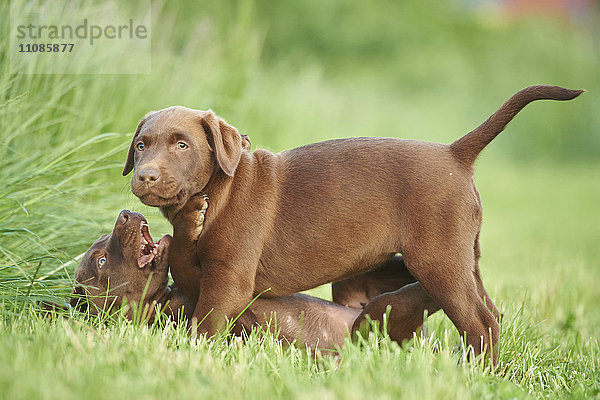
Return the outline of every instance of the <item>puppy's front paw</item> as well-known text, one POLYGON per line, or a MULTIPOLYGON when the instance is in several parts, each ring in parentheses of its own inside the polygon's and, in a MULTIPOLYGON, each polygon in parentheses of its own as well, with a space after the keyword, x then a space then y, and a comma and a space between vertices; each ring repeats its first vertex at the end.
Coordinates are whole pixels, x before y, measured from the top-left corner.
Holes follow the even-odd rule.
POLYGON ((208 207, 208 197, 203 194, 199 194, 194 196, 190 199, 186 205, 186 210, 188 208, 187 217, 191 223, 193 223, 193 236, 196 240, 198 238, 202 230, 205 217, 206 211, 208 207))
POLYGON ((191 197, 182 209, 181 209, 173 223, 174 227, 174 235, 178 237, 184 237, 189 240, 196 241, 202 231, 205 218, 206 211, 208 207, 208 197, 203 194, 198 194, 191 197))
POLYGON ((203 225, 205 218, 206 211, 208 207, 208 202, 206 198, 205 200, 200 208, 201 209, 195 209, 193 213, 192 214, 192 218, 195 222, 195 237, 197 238, 199 237, 203 227, 203 225))
POLYGON ((208 197, 204 194, 201 193, 191 196, 182 209, 184 213, 197 211, 200 210, 205 210, 208 206, 208 197))

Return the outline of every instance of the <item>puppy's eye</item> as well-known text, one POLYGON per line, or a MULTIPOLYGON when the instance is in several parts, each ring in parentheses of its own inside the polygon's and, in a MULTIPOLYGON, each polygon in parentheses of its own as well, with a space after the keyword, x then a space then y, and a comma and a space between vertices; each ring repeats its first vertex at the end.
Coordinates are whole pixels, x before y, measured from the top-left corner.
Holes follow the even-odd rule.
POLYGON ((100 256, 102 257, 98 258, 98 268, 102 268, 106 262, 106 257, 104 256, 100 256))
POLYGON ((183 150, 188 148, 189 146, 185 143, 180 141, 180 142, 177 143, 177 148, 183 150))
POLYGON ((145 146, 143 142, 140 142, 136 144, 136 149, 139 151, 143 151, 145 148, 145 146))

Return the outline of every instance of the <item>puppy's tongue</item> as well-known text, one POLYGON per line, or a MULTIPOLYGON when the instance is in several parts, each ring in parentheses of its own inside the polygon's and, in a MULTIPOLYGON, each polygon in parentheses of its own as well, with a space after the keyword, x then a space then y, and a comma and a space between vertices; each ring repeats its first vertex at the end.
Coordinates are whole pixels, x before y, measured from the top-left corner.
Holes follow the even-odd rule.
POLYGON ((138 267, 143 268, 149 264, 153 262, 156 257, 162 257, 165 248, 169 246, 171 237, 168 235, 163 235, 157 242, 153 242, 152 237, 148 234, 147 230, 142 229, 142 241, 147 243, 141 244, 141 251, 140 256, 138 260, 138 267))
POLYGON ((147 264, 153 260, 154 256, 153 252, 149 254, 146 254, 141 256, 138 261, 138 265, 141 269, 142 268, 147 264))

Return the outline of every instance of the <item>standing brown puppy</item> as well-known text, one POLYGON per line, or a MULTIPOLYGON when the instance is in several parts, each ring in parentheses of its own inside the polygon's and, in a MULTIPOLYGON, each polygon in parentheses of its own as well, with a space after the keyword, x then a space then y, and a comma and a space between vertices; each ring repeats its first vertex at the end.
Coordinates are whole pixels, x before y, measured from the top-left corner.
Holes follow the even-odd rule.
POLYGON ((225 317, 234 318, 256 294, 270 288, 269 296, 287 295, 369 270, 401 252, 408 269, 436 303, 440 305, 475 352, 490 351, 496 360, 499 331, 498 314, 482 284, 478 267, 481 202, 475 186, 473 164, 477 156, 525 105, 538 99, 571 100, 583 91, 540 85, 523 89, 512 97, 482 125, 450 145, 389 138, 356 138, 325 141, 274 154, 265 150, 242 151, 240 133, 212 112, 173 107, 148 114, 139 124, 133 138, 123 173, 127 175, 133 169, 132 190, 145 204, 158 207, 171 221, 192 195, 202 192, 210 198, 211 210, 207 213, 203 232, 196 245, 197 266, 171 265, 173 278, 188 297, 197 301, 193 316, 199 321, 211 311, 210 317, 198 327, 200 333, 212 334, 225 325, 225 317))

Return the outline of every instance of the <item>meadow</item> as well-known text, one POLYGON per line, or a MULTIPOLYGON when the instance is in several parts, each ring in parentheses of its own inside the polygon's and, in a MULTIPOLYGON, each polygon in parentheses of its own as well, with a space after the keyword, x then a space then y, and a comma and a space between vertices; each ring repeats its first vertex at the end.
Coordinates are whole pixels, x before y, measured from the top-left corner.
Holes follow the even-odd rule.
MULTIPOLYGON (((341 1, 189 1, 152 3, 152 73, 141 75, 68 75, 20 74, 10 70, 8 2, 0 3, 0 323, 0 398, 240 398, 600 398, 600 211, 600 112, 600 17, 596 11, 569 20, 536 16, 515 16, 487 6, 469 7, 473 2, 376 1, 372 7, 341 1), (284 346, 269 335, 253 334, 245 344, 223 338, 190 342, 184 331, 159 321, 151 327, 126 321, 123 317, 95 318, 69 311, 48 315, 37 306, 40 299, 67 304, 77 257, 100 235, 111 230, 119 210, 126 208, 145 213, 154 237, 172 230, 157 210, 143 205, 130 193, 129 178, 120 175, 136 123, 146 112, 177 104, 200 109, 211 109, 252 139, 252 146, 278 151, 324 139, 357 136, 391 136, 448 143, 475 127, 517 90, 538 82, 588 90, 572 102, 537 102, 528 106, 484 152, 477 163, 476 181, 484 204, 481 271, 485 285, 503 314, 499 364, 494 370, 482 362, 465 362, 456 330, 442 312, 429 317, 423 334, 401 347, 381 333, 345 344, 339 355, 316 355, 294 346, 284 346)), ((330 299, 328 284, 310 292, 330 299)), ((91 7, 95 2, 80 0, 78 7, 91 7)))

